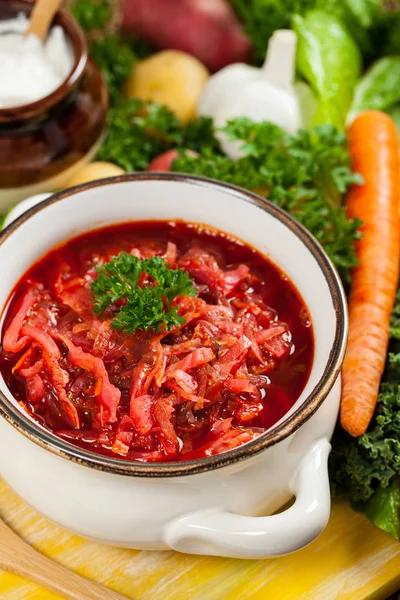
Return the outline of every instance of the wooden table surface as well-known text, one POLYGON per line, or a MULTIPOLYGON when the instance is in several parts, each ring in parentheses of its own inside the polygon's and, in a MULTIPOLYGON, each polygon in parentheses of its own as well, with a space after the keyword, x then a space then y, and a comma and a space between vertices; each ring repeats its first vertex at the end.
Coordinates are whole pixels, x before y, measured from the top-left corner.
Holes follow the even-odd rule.
MULTIPOLYGON (((356 513, 343 501, 334 501, 331 519, 325 532, 309 547, 292 555, 270 560, 239 560, 192 556, 171 552, 146 552, 113 548, 84 540, 49 522, 25 504, 0 479, 0 515, 22 536, 43 553, 85 576, 99 581, 130 598, 143 600, 382 600, 400 588, 400 543, 373 526, 361 515, 356 513)), ((58 596, 12 574, 0 572, 0 600, 57 600, 58 596)))

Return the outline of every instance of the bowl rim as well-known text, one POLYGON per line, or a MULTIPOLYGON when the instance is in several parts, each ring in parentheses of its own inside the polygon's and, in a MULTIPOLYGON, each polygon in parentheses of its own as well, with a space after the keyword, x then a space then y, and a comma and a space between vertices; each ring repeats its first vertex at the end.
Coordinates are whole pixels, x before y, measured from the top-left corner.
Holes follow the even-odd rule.
MULTIPOLYGON (((327 282, 336 315, 336 327, 335 336, 326 366, 320 380, 303 402, 290 416, 277 426, 254 439, 236 448, 213 456, 186 461, 159 463, 128 462, 121 459, 108 457, 79 448, 44 430, 9 401, 0 390, 0 415, 27 438, 56 455, 88 467, 114 474, 141 477, 174 477, 202 473, 226 466, 255 455, 287 438, 300 428, 319 408, 331 390, 339 375, 346 350, 348 330, 348 317, 346 296, 339 276, 331 261, 319 243, 307 229, 282 209, 254 193, 233 185, 207 178, 180 173, 162 172, 143 172, 116 176, 81 184, 55 194, 24 213, 0 233, 0 247, 22 225, 29 219, 49 206, 65 201, 79 192, 104 186, 130 182, 156 181, 183 182, 207 188, 220 188, 243 201, 259 207, 277 219, 294 233, 313 255, 327 282)), ((1 308, 1 314, 6 308, 7 304, 1 308)))
MULTIPOLYGON (((49 109, 62 100, 69 94, 83 75, 88 59, 88 51, 86 39, 82 29, 76 20, 67 10, 60 8, 56 13, 53 20, 52 26, 57 25, 61 27, 70 43, 73 54, 73 65, 69 74, 54 91, 44 97, 29 103, 12 107, 0 108, 0 123, 5 123, 18 120, 24 120, 32 118, 44 113, 49 109)), ((33 8, 33 4, 28 0, 17 0, 15 4, 21 5, 21 10, 29 16, 33 8)), ((0 0, 0 5, 8 1, 6 0, 0 0)), ((12 6, 13 1, 9 2, 12 6)))

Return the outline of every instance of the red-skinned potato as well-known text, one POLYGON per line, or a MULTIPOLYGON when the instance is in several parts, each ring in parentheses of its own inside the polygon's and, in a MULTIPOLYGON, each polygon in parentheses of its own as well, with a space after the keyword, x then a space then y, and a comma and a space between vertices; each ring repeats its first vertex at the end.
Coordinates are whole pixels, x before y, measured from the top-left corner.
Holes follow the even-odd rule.
POLYGON ((226 0, 124 0, 123 7, 124 11, 123 20, 124 29, 146 39, 159 49, 165 48, 182 50, 198 58, 212 71, 216 71, 229 64, 237 62, 246 62, 250 56, 251 44, 231 7, 226 0))
MULTIPOLYGON (((179 156, 179 152, 175 149, 171 149, 161 154, 154 159, 150 164, 147 171, 170 171, 173 161, 179 156)), ((189 149, 184 152, 191 156, 197 157, 198 153, 189 149)))

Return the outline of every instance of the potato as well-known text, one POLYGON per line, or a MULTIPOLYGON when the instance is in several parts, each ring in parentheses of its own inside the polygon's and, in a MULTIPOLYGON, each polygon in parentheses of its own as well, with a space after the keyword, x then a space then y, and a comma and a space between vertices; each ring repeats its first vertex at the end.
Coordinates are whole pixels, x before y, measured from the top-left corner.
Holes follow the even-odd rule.
POLYGON ((98 162, 93 162, 86 165, 80 169, 70 178, 65 186, 65 188, 71 187, 80 184, 104 178, 124 174, 125 172, 122 168, 112 163, 107 162, 97 161, 98 162))
POLYGON ((150 100, 166 105, 178 118, 184 122, 195 116, 197 101, 204 86, 209 77, 209 73, 206 67, 197 59, 187 53, 175 50, 165 50, 136 63, 131 78, 127 81, 126 92, 128 96, 134 97, 145 100, 150 100))

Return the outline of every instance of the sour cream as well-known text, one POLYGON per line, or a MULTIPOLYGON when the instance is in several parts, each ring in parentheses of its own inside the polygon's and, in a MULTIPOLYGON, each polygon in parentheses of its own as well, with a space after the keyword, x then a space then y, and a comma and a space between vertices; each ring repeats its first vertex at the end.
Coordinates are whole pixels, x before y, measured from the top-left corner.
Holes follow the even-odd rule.
POLYGON ((44 45, 35 35, 29 35, 25 39, 23 35, 28 26, 28 18, 22 13, 17 18, 0 22, 0 108, 10 108, 31 103, 46 97, 59 87, 71 72, 74 61, 73 53, 67 41, 63 30, 58 25, 52 28, 44 45))

